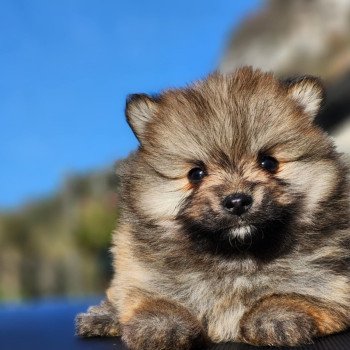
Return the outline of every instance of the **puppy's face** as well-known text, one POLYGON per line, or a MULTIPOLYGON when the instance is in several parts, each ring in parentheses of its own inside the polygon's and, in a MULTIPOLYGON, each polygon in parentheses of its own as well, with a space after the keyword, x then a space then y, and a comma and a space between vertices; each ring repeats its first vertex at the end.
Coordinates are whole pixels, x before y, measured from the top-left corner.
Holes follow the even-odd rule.
POLYGON ((272 75, 244 68, 229 76, 214 75, 186 89, 170 90, 155 98, 144 95, 134 95, 129 99, 126 112, 129 122, 141 144, 139 152, 140 165, 135 176, 134 201, 138 211, 145 217, 159 223, 172 222, 181 228, 181 232, 199 248, 213 253, 230 254, 234 251, 270 257, 290 247, 296 238, 292 232, 298 221, 312 221, 319 207, 331 194, 337 181, 337 165, 332 143, 324 133, 314 125, 313 120, 318 111, 323 95, 322 87, 316 79, 306 78, 297 81, 280 83, 272 75))

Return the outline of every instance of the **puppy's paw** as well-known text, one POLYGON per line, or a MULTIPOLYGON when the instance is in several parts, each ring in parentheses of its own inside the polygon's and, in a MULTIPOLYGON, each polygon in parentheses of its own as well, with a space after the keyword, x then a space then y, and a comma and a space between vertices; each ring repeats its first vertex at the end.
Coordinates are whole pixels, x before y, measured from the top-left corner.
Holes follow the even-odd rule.
POLYGON ((206 349, 207 340, 203 328, 196 319, 182 310, 181 311, 177 308, 172 309, 166 306, 162 309, 162 303, 159 303, 155 309, 145 308, 136 312, 129 322, 123 325, 122 330, 122 339, 131 350, 185 350, 206 349))
POLYGON ((317 329, 313 319, 306 314, 297 310, 290 310, 276 309, 274 310, 269 310, 265 313, 257 314, 253 313, 244 318, 241 323, 241 337, 243 341, 254 345, 285 346, 293 346, 310 343, 312 342, 312 338, 316 335, 317 329))
POLYGON ((76 331, 76 335, 83 337, 115 336, 119 336, 121 334, 120 330, 120 326, 117 320, 117 314, 115 308, 107 301, 103 301, 100 305, 91 307, 88 309, 87 313, 78 314, 75 320, 76 331))

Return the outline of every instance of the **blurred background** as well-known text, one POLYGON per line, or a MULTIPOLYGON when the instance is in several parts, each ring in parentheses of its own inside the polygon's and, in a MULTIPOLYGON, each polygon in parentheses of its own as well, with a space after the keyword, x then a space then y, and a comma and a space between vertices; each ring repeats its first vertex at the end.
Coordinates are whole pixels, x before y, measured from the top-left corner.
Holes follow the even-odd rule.
POLYGON ((154 93, 168 87, 177 87, 202 77, 216 68, 227 74, 243 64, 274 71, 281 77, 302 74, 318 75, 324 79, 328 94, 327 101, 316 122, 332 134, 341 152, 350 153, 350 24, 350 2, 346 0, 202 0, 167 2, 158 0, 108 1, 101 2, 82 0, 39 1, 3 0, 0 6, 0 65, 1 69, 0 92, 0 165, 0 302, 45 298, 102 295, 111 275, 111 261, 108 249, 112 230, 116 227, 118 218, 118 178, 114 174, 119 161, 138 146, 125 121, 123 112, 126 94, 138 92, 154 93))

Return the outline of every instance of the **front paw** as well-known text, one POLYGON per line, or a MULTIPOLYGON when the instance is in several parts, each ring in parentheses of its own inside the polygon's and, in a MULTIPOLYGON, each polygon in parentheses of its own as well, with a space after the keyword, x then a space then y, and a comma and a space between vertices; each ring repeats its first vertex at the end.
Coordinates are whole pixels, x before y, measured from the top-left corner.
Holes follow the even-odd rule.
POLYGON ((206 349, 207 339, 201 326, 197 320, 181 318, 175 312, 173 315, 166 313, 162 313, 159 309, 157 312, 147 311, 137 313, 130 321, 123 325, 122 332, 122 339, 131 350, 183 350, 206 349))
POLYGON ((83 337, 116 336, 120 336, 120 327, 119 323, 117 319, 117 311, 109 301, 106 300, 101 302, 101 304, 96 306, 90 307, 86 313, 82 313, 76 316, 75 323, 76 331, 76 335, 83 337))
POLYGON ((242 319, 241 326, 241 340, 250 344, 262 346, 266 345, 271 346, 293 346, 310 343, 312 342, 312 338, 316 335, 317 329, 313 319, 306 314, 297 310, 289 310, 277 309, 273 310, 270 310, 265 313, 257 314, 253 312, 242 319))

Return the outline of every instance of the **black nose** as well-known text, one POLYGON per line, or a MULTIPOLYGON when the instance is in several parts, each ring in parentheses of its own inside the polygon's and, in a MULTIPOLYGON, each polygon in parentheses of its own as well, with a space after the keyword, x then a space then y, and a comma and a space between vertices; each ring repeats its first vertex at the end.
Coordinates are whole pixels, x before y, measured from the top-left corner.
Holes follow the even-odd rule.
POLYGON ((237 193, 227 196, 223 201, 223 205, 226 210, 231 213, 239 216, 246 212, 251 206, 253 202, 253 200, 251 196, 243 193, 237 193))

